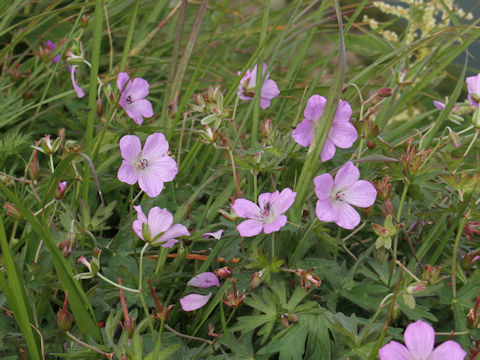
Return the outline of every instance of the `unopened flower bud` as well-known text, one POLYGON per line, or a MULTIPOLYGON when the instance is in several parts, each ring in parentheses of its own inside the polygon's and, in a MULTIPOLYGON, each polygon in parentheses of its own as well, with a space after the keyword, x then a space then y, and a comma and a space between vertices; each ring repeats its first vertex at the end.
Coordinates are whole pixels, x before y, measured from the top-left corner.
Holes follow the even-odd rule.
POLYGON ((407 287, 406 292, 407 293, 413 295, 415 295, 424 291, 425 289, 425 282, 415 282, 407 287))
POLYGON ((261 283, 264 270, 261 270, 261 271, 253 273, 252 275, 250 284, 248 292, 249 291, 251 291, 257 288, 261 283))
POLYGON ((63 146, 63 151, 68 154, 77 153, 82 151, 83 150, 83 146, 78 143, 77 141, 71 140, 67 140, 63 146))
POLYGON ((287 317, 290 322, 296 322, 294 323, 298 322, 298 316, 296 314, 292 313, 287 316, 289 317, 287 317))
POLYGON ((58 327, 63 331, 69 331, 72 325, 72 319, 70 314, 67 309, 68 293, 68 291, 65 291, 65 298, 63 306, 57 313, 57 321, 58 327))
POLYGON ((32 160, 28 165, 28 169, 30 177, 32 180, 36 180, 38 178, 40 169, 39 168, 39 163, 37 157, 37 151, 35 148, 33 151, 33 155, 32 160))
POLYGON ((20 221, 24 219, 23 215, 14 203, 5 202, 3 207, 6 209, 6 215, 17 221, 20 221))
POLYGON ((281 320, 281 324, 285 327, 288 327, 290 325, 288 320, 287 317, 282 316, 281 320))
POLYGON ((84 28, 86 28, 88 26, 90 19, 90 17, 88 13, 84 13, 81 18, 80 21, 80 26, 84 28))
POLYGON ((422 274, 422 279, 428 283, 432 285, 436 284, 441 271, 441 267, 433 266, 432 266, 428 264, 426 266, 425 264, 422 274))
POLYGON ((66 190, 67 184, 66 180, 61 182, 59 182, 55 191, 54 196, 56 200, 62 199, 66 190))
POLYGON ((395 303, 392 310, 392 320, 397 320, 400 314, 401 314, 401 310, 398 304, 396 303, 395 303))
POLYGON ((215 273, 216 275, 219 279, 224 280, 231 276, 232 270, 230 267, 223 267, 215 270, 215 273))
POLYGON ((101 99, 97 99, 96 104, 96 109, 97 115, 100 119, 102 117, 103 113, 103 101, 101 99))
POLYGON ((380 88, 378 92, 378 96, 385 98, 386 97, 390 97, 392 94, 392 90, 391 88, 383 87, 384 88, 380 88))
POLYGON ((267 138, 271 136, 273 132, 273 124, 271 119, 267 119, 264 121, 260 122, 260 129, 263 136, 267 138))
POLYGON ((459 135, 455 132, 449 128, 448 127, 449 131, 449 139, 452 145, 457 148, 457 149, 461 147, 461 139, 459 135))

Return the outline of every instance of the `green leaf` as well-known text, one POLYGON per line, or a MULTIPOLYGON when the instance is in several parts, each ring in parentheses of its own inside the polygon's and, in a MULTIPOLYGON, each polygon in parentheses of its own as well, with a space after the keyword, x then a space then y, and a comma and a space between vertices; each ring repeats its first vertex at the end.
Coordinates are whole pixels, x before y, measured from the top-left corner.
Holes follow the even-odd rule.
POLYGON ((258 352, 260 354, 271 354, 279 352, 279 360, 301 360, 305 351, 305 343, 307 336, 307 324, 292 324, 287 328, 282 330, 275 338, 274 340, 258 352))

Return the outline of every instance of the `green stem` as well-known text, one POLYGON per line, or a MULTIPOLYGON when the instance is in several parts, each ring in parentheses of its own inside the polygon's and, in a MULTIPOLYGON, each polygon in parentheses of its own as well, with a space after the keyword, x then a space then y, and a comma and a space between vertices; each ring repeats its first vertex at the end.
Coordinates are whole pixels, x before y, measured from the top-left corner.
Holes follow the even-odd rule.
POLYGON ((152 323, 152 318, 150 315, 149 310, 142 293, 139 290, 138 295, 138 296, 141 302, 147 319, 151 334, 152 334, 152 339, 154 339, 156 338, 156 334, 152 323))
POLYGON ((139 290, 126 287, 122 285, 116 283, 110 280, 104 276, 99 272, 98 272, 94 275, 96 275, 103 280, 111 285, 129 292, 139 293, 139 290))
MULTIPOLYGON (((400 223, 400 218, 402 214, 403 206, 408 189, 409 185, 405 184, 401 197, 398 209, 396 218, 398 223, 399 221, 400 223)), ((394 238, 393 251, 393 260, 396 261, 397 259, 398 236, 398 233, 397 233, 394 238)))
POLYGON ((273 232, 272 235, 271 247, 272 249, 271 248, 272 253, 271 258, 273 259, 275 256, 275 232, 273 232))
POLYGON ((131 45, 131 43, 135 26, 137 14, 140 2, 140 0, 136 0, 134 8, 132 15, 131 13, 131 19, 130 24, 127 35, 124 47, 121 61, 120 66, 120 72, 124 71, 127 60, 131 45))
POLYGON ((469 216, 469 210, 468 210, 459 223, 455 241, 452 257, 452 266, 451 271, 452 277, 451 281, 452 285, 452 290, 453 298, 455 299, 457 294, 456 287, 456 276, 457 258, 457 254, 460 240, 466 223, 469 216))
POLYGON ((50 169, 53 175, 55 168, 54 170, 53 158, 52 154, 49 154, 49 161, 50 169))
POLYGON ((148 248, 149 244, 147 241, 142 249, 140 254, 139 271, 139 284, 138 291, 141 292, 142 290, 143 269, 143 258, 145 250, 148 248))

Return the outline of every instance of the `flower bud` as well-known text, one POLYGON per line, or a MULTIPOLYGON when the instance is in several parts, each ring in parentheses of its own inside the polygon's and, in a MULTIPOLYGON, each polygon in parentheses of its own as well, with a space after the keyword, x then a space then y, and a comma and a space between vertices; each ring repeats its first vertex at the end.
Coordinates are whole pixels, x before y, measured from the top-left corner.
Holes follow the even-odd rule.
POLYGON ((288 320, 286 316, 285 318, 282 314, 281 323, 284 327, 288 327, 290 325, 288 320))
POLYGON ((438 278, 440 274, 441 270, 441 267, 432 266, 428 264, 427 265, 426 264, 422 273, 422 279, 431 285, 438 283, 438 278))
POLYGON ((261 270, 261 271, 253 273, 251 279, 250 285, 248 291, 251 291, 255 289, 260 285, 262 281, 262 277, 264 272, 264 270, 261 270))
POLYGON ((23 215, 14 203, 5 202, 3 207, 6 209, 6 215, 17 221, 20 221, 24 219, 23 215))
POLYGON ((392 320, 397 320, 400 314, 401 314, 401 310, 398 304, 396 303, 395 303, 392 310, 392 320))
POLYGON ((415 295, 420 293, 424 291, 425 289, 425 282, 414 282, 414 283, 408 286, 406 290, 407 295, 408 294, 415 295))
POLYGON ((30 177, 32 180, 36 180, 38 178, 40 169, 39 168, 39 163, 37 157, 37 151, 35 148, 33 151, 33 155, 32 160, 28 165, 28 169, 30 177))
POLYGON ((392 94, 392 90, 391 88, 383 87, 384 88, 380 88, 378 92, 378 96, 383 97, 381 98, 390 97, 392 94))
POLYGON ((96 109, 97 115, 100 119, 102 117, 103 113, 103 101, 101 99, 97 99, 96 104, 96 109))
POLYGON ((215 273, 216 275, 219 279, 224 280, 231 276, 232 270, 230 267, 223 267, 215 270, 215 273))
POLYGON ((56 200, 62 199, 66 190, 67 184, 67 182, 66 181, 62 181, 57 184, 57 187, 54 194, 55 199, 58 199, 56 200))
POLYGON ((90 17, 88 13, 84 13, 81 18, 80 21, 80 26, 84 28, 86 28, 88 26, 90 19, 90 17))
POLYGON ((461 139, 459 135, 448 127, 449 133, 449 139, 452 145, 457 148, 457 149, 461 147, 461 139))
POLYGON ((73 140, 67 140, 63 146, 63 151, 68 154, 77 153, 82 151, 84 147, 77 142, 73 140))
POLYGON ((63 331, 69 331, 72 325, 72 319, 70 314, 67 309, 68 293, 68 291, 65 291, 65 298, 64 303, 62 309, 57 312, 57 321, 58 327, 63 331))

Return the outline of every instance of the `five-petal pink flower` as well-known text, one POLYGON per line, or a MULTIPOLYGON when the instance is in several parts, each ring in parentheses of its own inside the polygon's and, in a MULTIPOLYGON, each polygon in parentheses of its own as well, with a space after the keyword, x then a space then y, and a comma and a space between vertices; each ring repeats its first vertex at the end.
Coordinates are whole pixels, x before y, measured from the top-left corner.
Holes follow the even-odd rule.
POLYGON ((150 197, 157 197, 162 191, 164 182, 172 181, 176 175, 178 171, 177 165, 173 158, 167 155, 169 145, 165 137, 162 133, 155 133, 147 137, 144 147, 142 151, 140 139, 136 136, 132 135, 123 136, 120 140, 120 149, 123 160, 121 167, 119 168, 117 176, 119 180, 128 184, 133 185, 138 181, 140 188, 150 197))
POLYGON ((258 205, 246 199, 236 199, 232 207, 234 211, 238 216, 250 219, 244 221, 236 227, 241 236, 250 237, 258 235, 262 231, 267 234, 278 231, 286 224, 287 220, 285 213, 295 201, 296 193, 287 187, 280 192, 276 191, 273 193, 263 193, 258 198, 258 205))
MULTIPOLYGON (((248 70, 245 73, 240 82, 239 87, 237 94, 240 99, 246 101, 252 100, 255 94, 256 85, 257 77, 257 66, 256 64, 252 71, 248 70)), ((280 92, 278 87, 275 81, 269 78, 269 74, 268 73, 261 89, 260 100, 260 107, 265 110, 269 107, 272 99, 278 96, 280 92)), ((262 75, 264 76, 268 65, 264 63, 262 75)), ((241 72, 238 73, 240 76, 241 72)))
MULTIPOLYGON (((345 149, 351 147, 356 140, 358 136, 356 129, 350 122, 350 118, 352 114, 352 108, 348 102, 341 100, 338 106, 328 135, 321 153, 321 157, 322 161, 330 160, 334 155, 336 151, 335 146, 345 149)), ((316 125, 321 119, 327 99, 319 95, 312 95, 308 101, 304 113, 305 118, 297 126, 291 134, 295 142, 302 146, 307 147, 312 143, 315 131, 316 125)))
POLYGON ((149 100, 144 99, 149 93, 149 85, 147 81, 141 78, 136 78, 131 81, 127 73, 121 71, 117 78, 117 85, 120 92, 121 90, 121 96, 119 102, 120 106, 126 111, 127 115, 131 118, 138 124, 142 124, 144 118, 148 118, 153 116, 153 110, 152 105, 149 100))
POLYGON ((315 192, 318 198, 316 206, 316 213, 319 220, 327 222, 335 222, 337 225, 346 229, 352 229, 358 225, 360 221, 360 215, 351 205, 362 207, 370 207, 375 201, 377 193, 374 187, 370 182, 363 180, 359 180, 360 173, 357 167, 350 161, 341 167, 336 175, 335 179, 328 173, 320 175, 314 178, 315 192))
MULTIPOLYGON (((206 295, 196 294, 191 294, 184 297, 180 299, 180 303, 183 310, 187 312, 196 310, 200 308, 206 304, 212 295, 212 293, 206 295)), ((188 282, 188 285, 200 288, 208 288, 214 286, 219 287, 220 285, 218 278, 214 273, 209 272, 205 272, 197 275, 188 282)))
POLYGON ((162 243, 162 247, 172 248, 178 241, 176 238, 180 236, 189 236, 190 234, 186 227, 181 224, 176 224, 172 226, 173 222, 173 216, 167 209, 163 209, 156 207, 151 208, 148 214, 148 219, 144 214, 141 206, 134 206, 134 208, 137 212, 137 219, 133 222, 132 227, 135 233, 143 240, 152 244, 162 243), (146 238, 147 235, 150 238, 146 238))
POLYGON ((449 340, 443 343, 434 349, 435 341, 435 332, 432 326, 420 320, 409 324, 404 333, 405 346, 398 342, 392 341, 380 348, 379 353, 380 360, 464 360, 466 353, 456 341, 449 340))
POLYGON ((478 105, 480 98, 480 73, 475 76, 469 77, 466 78, 466 82, 468 91, 468 99, 470 103, 471 106, 478 107, 478 105))

